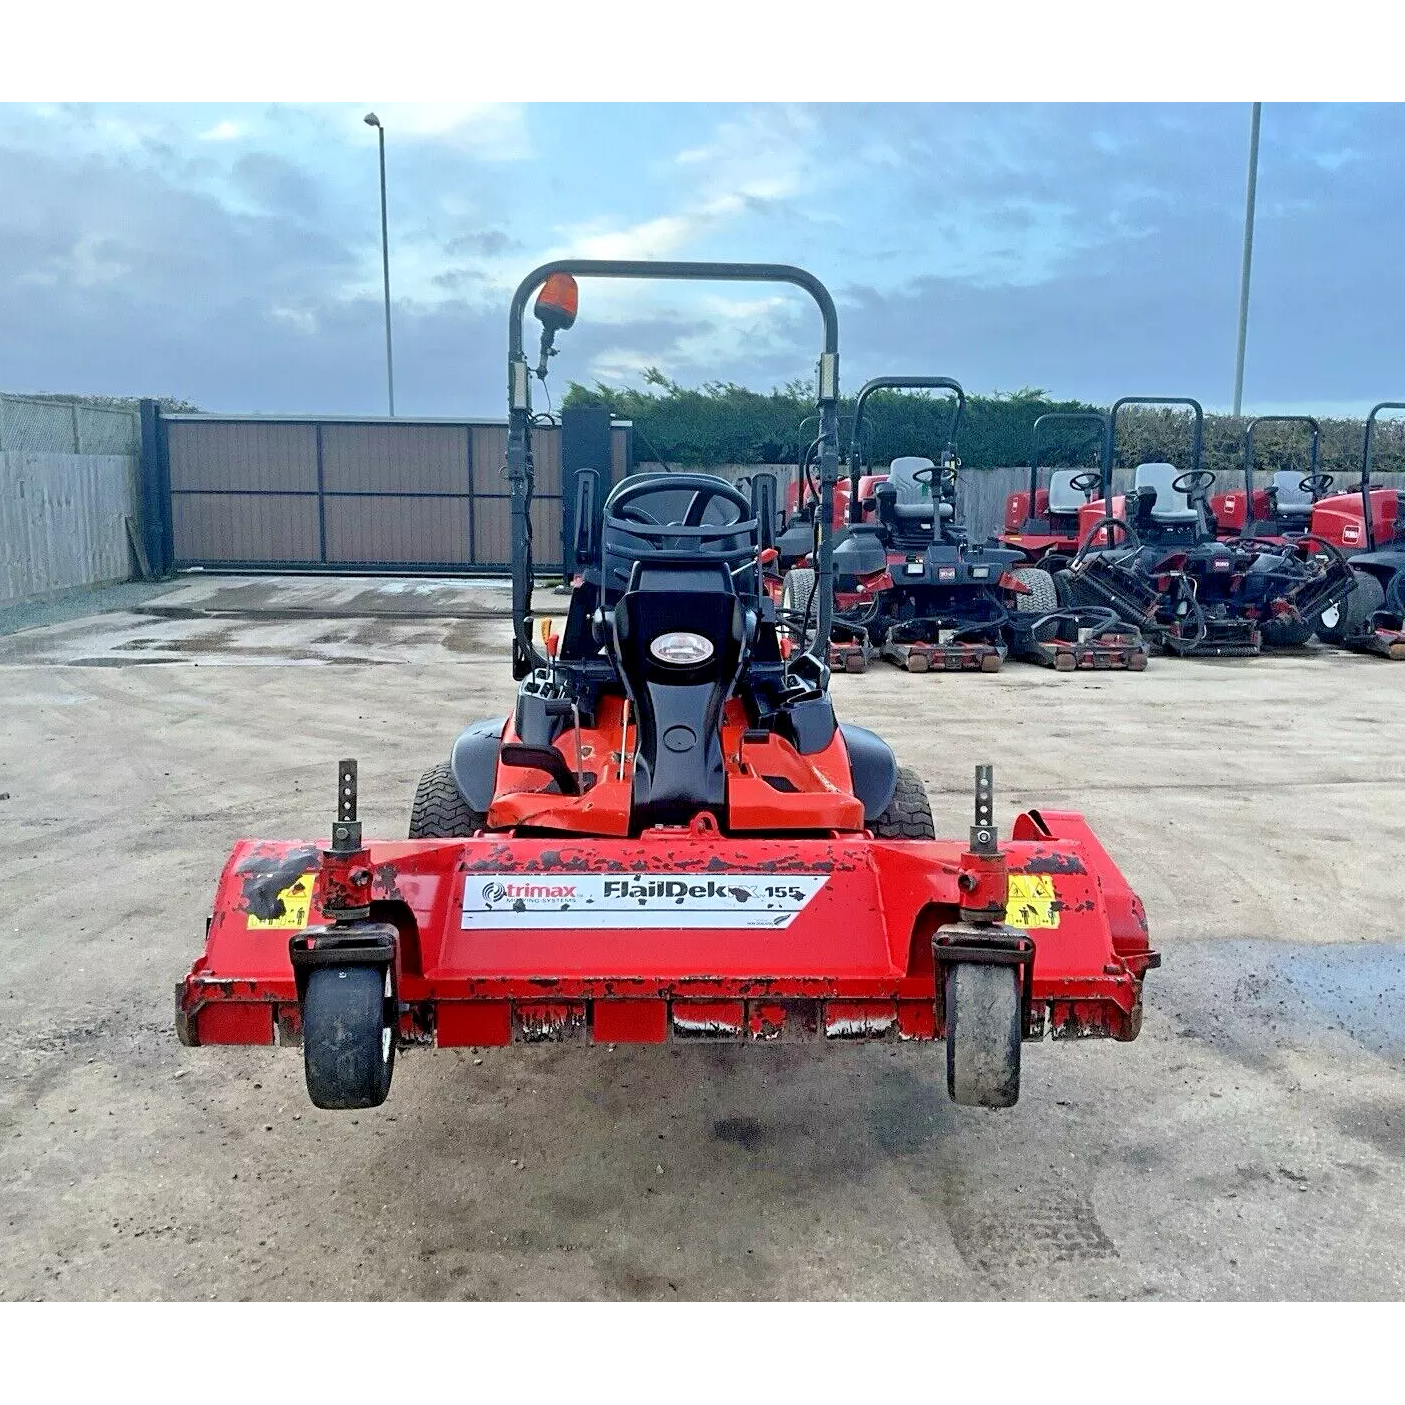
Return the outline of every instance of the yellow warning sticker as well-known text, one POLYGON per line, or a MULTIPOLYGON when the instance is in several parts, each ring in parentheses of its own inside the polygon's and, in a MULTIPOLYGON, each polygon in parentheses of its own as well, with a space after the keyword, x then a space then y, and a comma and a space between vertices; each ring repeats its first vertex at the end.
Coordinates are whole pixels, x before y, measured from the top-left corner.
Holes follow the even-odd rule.
POLYGON ((1058 928, 1060 919, 1059 909, 1054 906, 1057 897, 1052 877, 1045 874, 1009 873, 1006 921, 1008 925, 1023 928, 1058 928))
POLYGON ((300 876, 290 885, 280 890, 277 896, 282 904, 283 910, 280 916, 266 920, 247 915, 247 928, 251 930, 296 930, 308 925, 315 874, 307 873, 300 876))

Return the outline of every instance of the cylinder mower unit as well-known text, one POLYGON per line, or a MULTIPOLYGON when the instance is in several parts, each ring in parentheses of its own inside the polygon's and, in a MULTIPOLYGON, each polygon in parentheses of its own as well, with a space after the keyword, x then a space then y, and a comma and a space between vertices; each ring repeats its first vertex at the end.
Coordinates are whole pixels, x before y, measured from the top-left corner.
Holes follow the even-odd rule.
POLYGON ((509 336, 515 706, 510 716, 472 724, 419 783, 406 840, 366 839, 357 815, 357 765, 341 764, 330 840, 239 840, 221 876, 202 954, 177 990, 177 1032, 188 1045, 301 1043, 308 1090, 320 1108, 373 1107, 388 1096, 397 1050, 583 1039, 615 1043, 777 1038, 945 1040, 948 1092, 959 1103, 1006 1107, 1018 1098, 1021 1040, 1038 1036, 1136 1038, 1144 973, 1156 965, 1141 904, 1081 815, 1044 809, 1016 816, 1008 840, 997 835, 990 767, 979 767, 970 839, 937 840, 923 784, 872 731, 836 721, 822 645, 783 657, 762 558, 772 547, 774 493, 753 482, 751 495, 703 473, 631 475, 597 504, 585 471, 577 488, 576 581, 564 627, 539 649, 532 600, 533 418, 521 323, 528 296, 551 276, 776 280, 807 290, 824 318, 819 384, 821 493, 816 640, 828 640, 832 613, 831 501, 837 472, 837 314, 825 287, 790 265, 593 262, 547 264, 526 277, 512 301, 509 336))
POLYGON ((1320 611, 1346 598, 1353 584, 1341 551, 1311 532, 1279 544, 1246 538, 1218 541, 1207 497, 1216 475, 1200 467, 1204 412, 1195 400, 1178 397, 1124 397, 1111 408, 1103 453, 1101 496, 1082 508, 1082 540, 1061 584, 1072 601, 1112 608, 1121 620, 1136 625, 1154 646, 1181 656, 1256 656, 1264 644, 1288 648, 1308 642, 1320 611), (1143 462, 1136 467, 1131 495, 1116 495, 1112 488, 1118 413, 1128 405, 1185 405, 1192 411, 1191 468, 1181 473, 1169 462, 1143 462))
POLYGON ((1317 635, 1328 644, 1405 662, 1405 492, 1372 485, 1374 437, 1379 414, 1386 410, 1405 410, 1405 402, 1380 402, 1368 414, 1363 442, 1361 482, 1343 493, 1315 498, 1311 513, 1311 531, 1347 556, 1354 587, 1346 598, 1321 610, 1315 620, 1317 635))

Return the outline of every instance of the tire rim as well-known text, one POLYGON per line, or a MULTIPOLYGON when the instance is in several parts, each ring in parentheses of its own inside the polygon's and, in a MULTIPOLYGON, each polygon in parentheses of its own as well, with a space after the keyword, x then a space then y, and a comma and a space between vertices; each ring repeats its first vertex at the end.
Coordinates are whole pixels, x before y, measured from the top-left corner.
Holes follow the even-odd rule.
POLYGON ((1335 628, 1340 620, 1340 606, 1335 604, 1323 611, 1319 621, 1325 628, 1335 628))

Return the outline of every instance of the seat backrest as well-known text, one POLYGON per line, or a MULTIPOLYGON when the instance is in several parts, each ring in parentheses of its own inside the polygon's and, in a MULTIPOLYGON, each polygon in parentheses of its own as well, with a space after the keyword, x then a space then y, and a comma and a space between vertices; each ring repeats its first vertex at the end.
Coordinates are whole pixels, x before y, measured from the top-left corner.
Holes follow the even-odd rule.
POLYGON ((930 519, 935 511, 943 521, 952 519, 954 512, 952 504, 944 500, 936 502, 933 485, 939 473, 932 459, 922 456, 902 456, 891 461, 887 480, 896 491, 895 509, 899 518, 906 520, 930 519), (913 475, 923 470, 931 470, 931 478, 920 481, 913 475))
POLYGON ((1051 514, 1075 514, 1079 512, 1085 500, 1084 494, 1071 486, 1073 479, 1078 476, 1079 470, 1066 469, 1054 472, 1050 477, 1048 493, 1048 509, 1051 514))
POLYGON ((1290 516, 1310 516, 1313 504, 1312 495, 1300 486, 1303 475, 1295 470, 1279 470, 1274 473, 1272 482, 1277 510, 1280 514, 1290 516))
POLYGON ((1198 514, 1185 493, 1174 490, 1170 485, 1181 473, 1174 464, 1158 462, 1139 464, 1135 471, 1134 488, 1138 490, 1149 487, 1155 490, 1155 500, 1151 509, 1151 516, 1154 521, 1165 523, 1184 523, 1198 521, 1198 514))

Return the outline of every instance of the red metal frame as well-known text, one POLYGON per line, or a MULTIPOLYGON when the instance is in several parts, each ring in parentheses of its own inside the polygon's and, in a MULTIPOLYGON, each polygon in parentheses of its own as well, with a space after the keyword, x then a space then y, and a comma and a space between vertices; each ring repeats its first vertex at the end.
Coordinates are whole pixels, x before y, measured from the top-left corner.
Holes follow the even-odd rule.
MULTIPOLYGON (((579 1034, 612 1042, 653 1042, 668 1037, 772 1037, 822 1031, 829 1037, 941 1038, 930 940, 972 900, 962 878, 971 863, 959 841, 884 841, 861 833, 792 839, 721 836, 712 822, 659 830, 631 839, 484 835, 469 839, 371 843, 346 861, 328 854, 322 842, 240 840, 220 880, 204 953, 177 992, 180 1032, 189 1044, 285 1042, 298 1037, 298 995, 288 939, 322 922, 324 893, 344 894, 336 871, 345 865, 376 921, 394 924, 402 1040, 452 1045, 490 1045, 579 1034), (677 926, 682 908, 667 891, 657 899, 592 914, 580 898, 608 881, 627 896, 651 878, 699 890, 696 900, 743 879, 752 889, 813 890, 798 909, 742 918, 752 924, 677 926), (494 914, 484 928, 464 904, 515 880, 522 885, 526 912, 494 914), (312 874, 316 893, 306 913, 276 898, 312 874), (660 913, 659 925, 641 926, 640 910, 660 913), (547 903, 564 915, 546 926, 547 903)), ((1001 854, 1008 920, 1034 942, 1029 1032, 1134 1039, 1139 1028, 1142 976, 1153 963, 1142 906, 1079 814, 1045 812, 1020 816, 1001 854)))

